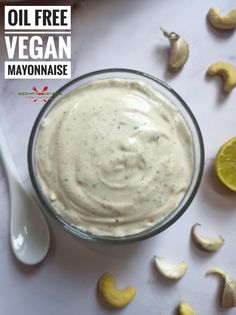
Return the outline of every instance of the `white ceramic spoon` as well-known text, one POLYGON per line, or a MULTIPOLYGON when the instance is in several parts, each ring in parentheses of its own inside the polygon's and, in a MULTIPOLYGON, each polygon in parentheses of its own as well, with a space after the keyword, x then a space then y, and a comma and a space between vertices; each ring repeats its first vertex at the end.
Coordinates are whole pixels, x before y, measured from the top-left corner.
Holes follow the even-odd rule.
POLYGON ((50 237, 48 225, 39 207, 30 195, 27 194, 22 185, 19 179, 16 168, 11 155, 2 130, 0 125, 0 152, 8 181, 10 197, 10 206, 11 210, 10 219, 10 237, 12 249, 17 258, 23 263, 29 265, 33 265, 39 263, 46 255, 49 249, 50 237))

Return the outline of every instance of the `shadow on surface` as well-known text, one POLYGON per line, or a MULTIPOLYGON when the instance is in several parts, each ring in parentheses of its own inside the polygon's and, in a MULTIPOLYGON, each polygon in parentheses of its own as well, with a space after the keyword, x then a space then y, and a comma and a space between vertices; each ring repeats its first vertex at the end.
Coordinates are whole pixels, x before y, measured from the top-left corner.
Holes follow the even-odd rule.
POLYGON ((233 36, 233 35, 235 31, 234 29, 228 30, 220 30, 215 28, 209 21, 207 17, 206 16, 205 23, 210 33, 217 37, 218 39, 223 41, 226 40, 232 36, 233 36))
POLYGON ((213 209, 220 211, 231 210, 235 210, 236 199, 236 195, 235 192, 231 191, 222 184, 217 177, 214 168, 214 160, 212 160, 205 168, 205 174, 199 192, 203 196, 204 200, 205 201, 211 205, 213 209))
POLYGON ((166 46, 160 45, 156 46, 154 50, 154 54, 158 62, 162 62, 164 66, 164 76, 165 80, 169 81, 175 78, 182 72, 184 65, 177 71, 171 71, 168 67, 168 62, 170 50, 170 47, 167 41, 167 45, 166 46))
POLYGON ((224 82, 220 76, 219 75, 211 76, 207 75, 207 73, 206 73, 204 78, 207 83, 207 84, 211 82, 209 81, 216 81, 211 83, 214 84, 215 84, 216 90, 216 102, 217 106, 220 106, 227 101, 230 93, 224 92, 223 89, 224 82))

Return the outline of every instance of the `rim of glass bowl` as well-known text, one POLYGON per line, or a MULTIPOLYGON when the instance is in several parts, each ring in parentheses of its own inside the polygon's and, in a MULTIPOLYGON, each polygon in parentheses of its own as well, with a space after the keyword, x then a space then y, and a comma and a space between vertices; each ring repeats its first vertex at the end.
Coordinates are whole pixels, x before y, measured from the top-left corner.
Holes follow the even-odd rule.
POLYGON ((182 214, 186 211, 193 199, 199 187, 204 167, 204 145, 202 135, 198 124, 193 114, 183 99, 170 87, 162 81, 150 75, 140 71, 121 68, 113 68, 111 69, 105 69, 91 72, 76 78, 67 83, 57 90, 55 98, 51 97, 46 103, 39 113, 33 125, 28 144, 28 164, 29 172, 32 184, 41 203, 44 209, 54 218, 56 222, 63 226, 65 230, 78 237, 84 239, 97 242, 111 244, 118 244, 129 243, 146 239, 150 237, 158 234, 166 229, 178 220, 182 214), (170 96, 174 97, 173 104, 179 109, 187 124, 192 135, 194 151, 194 168, 191 182, 187 191, 177 208, 166 217, 150 228, 139 233, 122 237, 96 235, 86 231, 81 230, 75 226, 72 225, 56 212, 43 193, 37 179, 34 155, 36 142, 40 124, 43 117, 49 113, 54 104, 72 90, 92 81, 101 79, 116 78, 122 78, 139 79, 152 85, 155 89, 159 88, 166 98, 170 100, 170 96), (64 95, 60 96, 60 93, 67 91, 64 95), (176 101, 178 101, 179 105, 175 105, 176 101))

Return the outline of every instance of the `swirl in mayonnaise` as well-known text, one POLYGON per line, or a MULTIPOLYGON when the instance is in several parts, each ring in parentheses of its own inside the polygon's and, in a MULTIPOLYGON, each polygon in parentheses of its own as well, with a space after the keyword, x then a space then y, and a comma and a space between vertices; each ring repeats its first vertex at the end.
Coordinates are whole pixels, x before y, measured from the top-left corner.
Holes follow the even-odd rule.
POLYGON ((138 233, 153 226, 174 211, 184 196, 190 184, 193 171, 193 144, 191 134, 187 125, 180 112, 167 98, 146 83, 137 80, 121 79, 105 79, 83 85, 60 99, 46 116, 41 124, 36 144, 35 157, 37 176, 43 193, 59 214, 68 222, 84 231, 90 232, 96 235, 113 236, 125 236, 138 233))

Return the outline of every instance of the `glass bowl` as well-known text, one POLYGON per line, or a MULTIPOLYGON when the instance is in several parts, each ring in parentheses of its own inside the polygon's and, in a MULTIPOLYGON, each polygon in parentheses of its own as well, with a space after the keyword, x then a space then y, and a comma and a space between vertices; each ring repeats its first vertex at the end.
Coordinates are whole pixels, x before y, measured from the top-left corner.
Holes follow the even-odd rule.
POLYGON ((42 206, 55 220, 59 224, 72 234, 80 238, 101 243, 120 244, 143 240, 161 232, 174 223, 186 211, 193 199, 198 189, 202 177, 204 162, 204 147, 201 132, 197 122, 194 116, 189 108, 182 98, 170 87, 165 83, 158 79, 145 73, 133 70, 125 69, 107 69, 89 73, 81 76, 73 80, 66 84, 57 91, 54 96, 49 99, 38 115, 32 129, 28 146, 28 164, 30 177, 34 188, 42 206), (42 191, 38 180, 35 162, 35 150, 39 129, 40 123, 47 115, 53 107, 64 95, 81 86, 96 80, 107 79, 109 78, 117 78, 136 79, 147 83, 166 97, 172 104, 178 108, 188 126, 192 136, 194 161, 193 168, 193 172, 190 184, 184 196, 178 206, 167 216, 162 220, 158 222, 153 226, 139 233, 121 237, 96 235, 82 230, 71 224, 66 219, 59 215, 42 191))

